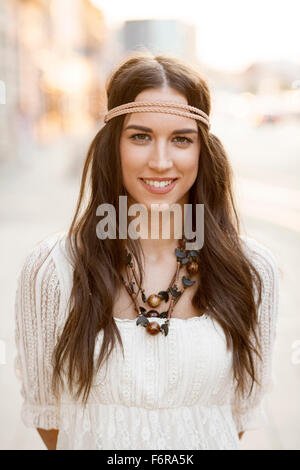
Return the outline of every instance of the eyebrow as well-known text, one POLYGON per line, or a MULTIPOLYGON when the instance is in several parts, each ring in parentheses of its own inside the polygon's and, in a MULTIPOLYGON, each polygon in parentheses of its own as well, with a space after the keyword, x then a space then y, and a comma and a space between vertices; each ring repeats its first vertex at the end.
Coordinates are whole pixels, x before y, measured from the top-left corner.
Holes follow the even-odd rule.
MULTIPOLYGON (((142 126, 136 125, 128 125, 124 130, 130 129, 134 129, 139 130, 146 132, 153 133, 153 130, 150 128, 142 126)), ((198 134, 198 131, 188 128, 184 128, 186 129, 178 129, 173 131, 172 134, 182 134, 193 133, 198 134)))

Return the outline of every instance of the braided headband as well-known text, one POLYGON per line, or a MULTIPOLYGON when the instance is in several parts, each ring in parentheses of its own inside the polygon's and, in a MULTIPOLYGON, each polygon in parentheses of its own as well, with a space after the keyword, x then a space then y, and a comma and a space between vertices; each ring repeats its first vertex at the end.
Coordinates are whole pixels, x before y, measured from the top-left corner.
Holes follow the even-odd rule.
POLYGON ((122 114, 142 112, 150 112, 167 113, 190 118, 198 120, 204 123, 210 128, 209 118, 207 114, 198 108, 185 104, 180 104, 182 103, 168 101, 164 102, 144 102, 138 101, 124 104, 113 108, 104 115, 104 123, 106 123, 111 119, 122 114))

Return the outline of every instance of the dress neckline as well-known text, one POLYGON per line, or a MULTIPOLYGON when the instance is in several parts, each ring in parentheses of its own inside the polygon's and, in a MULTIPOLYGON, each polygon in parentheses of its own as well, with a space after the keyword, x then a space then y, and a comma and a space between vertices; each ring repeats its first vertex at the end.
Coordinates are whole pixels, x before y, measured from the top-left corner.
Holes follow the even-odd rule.
MULTIPOLYGON (((171 323, 173 320, 186 321, 193 321, 197 320, 204 319, 208 318, 207 314, 204 314, 200 316, 194 316, 186 318, 172 317, 170 319, 171 323)), ((114 320, 120 322, 126 322, 131 323, 136 322, 137 318, 132 319, 116 317, 114 315, 114 320)), ((159 320, 163 321, 166 319, 153 317, 153 321, 155 321, 159 320)))

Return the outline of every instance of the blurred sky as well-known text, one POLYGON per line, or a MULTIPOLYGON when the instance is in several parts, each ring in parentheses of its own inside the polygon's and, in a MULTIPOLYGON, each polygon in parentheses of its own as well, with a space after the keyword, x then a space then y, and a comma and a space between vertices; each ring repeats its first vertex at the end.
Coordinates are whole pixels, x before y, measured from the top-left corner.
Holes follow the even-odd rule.
POLYGON ((197 45, 199 58, 210 66, 227 71, 240 71, 256 60, 291 60, 300 63, 300 29, 299 25, 300 11, 300 0, 179 0, 153 0, 148 3, 138 0, 131 0, 123 3, 118 0, 92 0, 93 4, 103 9, 108 25, 112 27, 120 22, 128 19, 165 18, 173 19, 178 18, 197 25, 197 45))

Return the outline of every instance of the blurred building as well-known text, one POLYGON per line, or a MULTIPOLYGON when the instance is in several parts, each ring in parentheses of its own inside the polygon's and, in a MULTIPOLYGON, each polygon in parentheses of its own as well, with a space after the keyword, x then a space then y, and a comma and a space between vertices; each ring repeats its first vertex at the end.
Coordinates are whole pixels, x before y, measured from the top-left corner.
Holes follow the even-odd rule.
POLYGON ((254 93, 267 94, 275 94, 283 90, 290 90, 295 79, 300 78, 300 64, 297 64, 290 61, 274 61, 256 62, 250 65, 241 75, 248 92, 249 91, 254 93))
POLYGON ((193 63, 197 61, 196 52, 196 31, 194 26, 178 20, 155 20, 133 20, 125 22, 120 32, 120 42, 123 44, 124 52, 137 50, 146 48, 154 54, 167 53, 175 55, 193 63))
POLYGON ((7 84, 7 105, 0 105, 1 116, 0 141, 1 158, 26 158, 25 153, 31 153, 29 142, 47 143, 67 134, 79 136, 93 126, 103 105, 105 78, 102 68, 102 56, 106 33, 105 21, 102 12, 88 0, 8 0, 0 3, 0 36, 5 39, 0 42, 1 53, 0 70, 0 79, 7 84), (18 149, 12 149, 15 141, 18 149), (9 133, 7 126, 13 127, 9 133), (6 145, 11 148, 5 152, 6 145))
MULTIPOLYGON (((101 70, 101 48, 105 35, 105 28, 103 15, 99 9, 94 7, 88 0, 52 0, 51 2, 35 1, 31 3, 35 8, 39 6, 39 19, 32 21, 32 15, 27 15, 29 7, 28 2, 21 2, 24 11, 20 16, 26 24, 24 30, 35 30, 36 34, 40 36, 39 40, 31 41, 30 50, 24 53, 30 56, 34 62, 40 85, 36 87, 43 96, 39 100, 40 111, 36 124, 37 136, 39 140, 46 141, 58 137, 62 133, 83 133, 92 126, 98 112, 104 85, 101 70)), ((31 79, 34 74, 31 70, 27 77, 31 79)), ((24 77, 26 73, 25 66, 21 72, 24 77)), ((24 39, 20 40, 24 45, 24 39)))
POLYGON ((19 96, 19 73, 18 54, 17 25, 15 19, 15 11, 16 1, 5 2, 1 1, 0 4, 0 76, 1 86, 0 115, 0 162, 8 159, 12 159, 16 156, 15 119, 16 115, 15 111, 17 107, 19 96))

